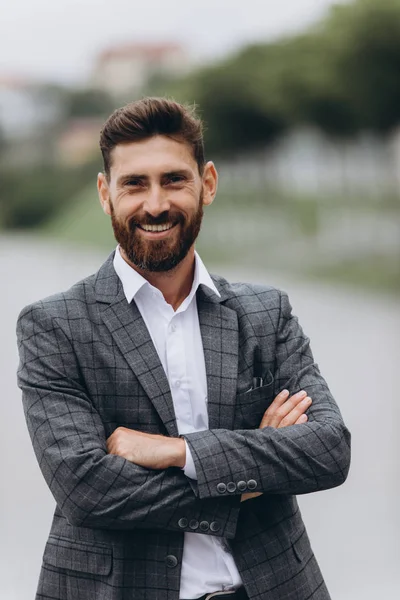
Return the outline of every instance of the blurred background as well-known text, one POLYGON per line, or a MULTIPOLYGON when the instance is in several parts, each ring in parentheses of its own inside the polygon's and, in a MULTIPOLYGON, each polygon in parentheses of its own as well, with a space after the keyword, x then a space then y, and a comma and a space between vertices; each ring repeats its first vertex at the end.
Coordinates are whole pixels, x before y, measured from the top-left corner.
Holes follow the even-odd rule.
POLYGON ((96 270, 115 246, 109 222, 97 204, 96 173, 102 169, 98 142, 101 125, 113 109, 145 95, 166 95, 196 105, 206 125, 206 151, 221 173, 217 200, 206 211, 198 249, 209 269, 233 280, 259 281, 285 289, 311 341, 314 353, 353 435, 353 461, 349 479, 342 488, 299 498, 304 518, 333 600, 375 600, 378 593, 387 600, 400 598, 398 497, 400 493, 397 389, 400 352, 400 256, 400 0, 358 0, 340 3, 329 0, 294 0, 282 4, 269 0, 203 0, 195 5, 183 0, 143 2, 117 0, 105 7, 92 0, 16 0, 11 4, 0 1, 0 275, 2 280, 0 363, 3 432, 0 440, 2 479, 0 502, 0 599, 23 600, 33 598, 54 503, 37 466, 26 428, 15 378, 17 359, 14 329, 18 312, 28 303, 64 288, 96 270))

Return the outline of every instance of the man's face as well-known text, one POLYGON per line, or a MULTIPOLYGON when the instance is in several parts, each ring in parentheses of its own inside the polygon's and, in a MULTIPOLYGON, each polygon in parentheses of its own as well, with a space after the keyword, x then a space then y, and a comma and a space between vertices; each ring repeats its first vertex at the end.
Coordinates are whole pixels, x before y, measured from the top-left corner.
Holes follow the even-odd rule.
POLYGON ((212 163, 207 163, 203 177, 200 176, 196 162, 188 145, 163 136, 155 136, 144 141, 121 144, 115 147, 112 152, 112 163, 109 182, 100 173, 98 182, 99 194, 105 212, 110 215, 115 236, 128 260, 140 269, 150 271, 169 271, 179 264, 192 248, 200 230, 203 214, 203 204, 208 204, 212 201, 216 187, 216 172, 212 163))

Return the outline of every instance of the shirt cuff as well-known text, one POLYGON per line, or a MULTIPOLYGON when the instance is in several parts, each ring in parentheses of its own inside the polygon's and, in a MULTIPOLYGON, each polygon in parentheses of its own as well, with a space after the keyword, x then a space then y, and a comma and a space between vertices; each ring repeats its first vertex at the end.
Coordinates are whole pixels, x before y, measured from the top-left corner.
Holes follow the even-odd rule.
POLYGON ((186 476, 192 479, 197 480, 197 476, 193 459, 191 453, 191 452, 187 443, 185 439, 186 453, 186 463, 184 467, 183 466, 184 473, 186 476))

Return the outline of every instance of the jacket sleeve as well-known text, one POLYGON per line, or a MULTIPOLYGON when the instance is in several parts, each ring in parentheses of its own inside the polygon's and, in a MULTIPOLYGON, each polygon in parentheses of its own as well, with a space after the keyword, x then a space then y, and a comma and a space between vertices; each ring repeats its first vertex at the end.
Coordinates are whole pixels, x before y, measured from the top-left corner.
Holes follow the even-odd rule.
POLYGON ((304 424, 279 428, 266 427, 262 429, 238 430, 215 429, 183 435, 189 445, 197 473, 197 493, 201 499, 240 494, 244 491, 294 495, 309 493, 334 487, 343 483, 347 476, 350 463, 350 433, 344 424, 339 410, 313 358, 309 342, 297 320, 291 313, 291 307, 287 295, 281 291, 279 318, 276 330, 275 393, 287 388, 293 394, 303 389, 312 397, 313 403, 308 412, 308 421, 304 424))
POLYGON ((21 388, 25 417, 35 453, 44 477, 61 511, 72 525, 110 529, 157 529, 177 531, 194 531, 187 526, 190 520, 214 522, 214 526, 203 533, 234 538, 240 503, 240 498, 200 499, 196 496, 188 479, 180 468, 158 471, 143 468, 121 457, 107 453, 105 432, 102 421, 86 392, 71 343, 63 328, 63 321, 51 315, 44 304, 40 303, 23 310, 17 322, 17 333, 20 362, 18 372, 18 383, 21 388))

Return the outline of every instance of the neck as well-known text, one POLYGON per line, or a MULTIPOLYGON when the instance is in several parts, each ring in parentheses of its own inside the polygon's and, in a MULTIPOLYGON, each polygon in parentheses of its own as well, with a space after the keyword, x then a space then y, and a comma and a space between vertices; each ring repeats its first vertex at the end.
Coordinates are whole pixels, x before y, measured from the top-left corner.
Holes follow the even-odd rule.
POLYGON ((193 282, 195 265, 194 246, 192 246, 184 259, 172 270, 165 272, 152 272, 140 269, 128 260, 124 251, 120 247, 121 255, 126 262, 152 285, 161 291, 164 297, 165 301, 173 307, 175 312, 190 292, 193 282))

